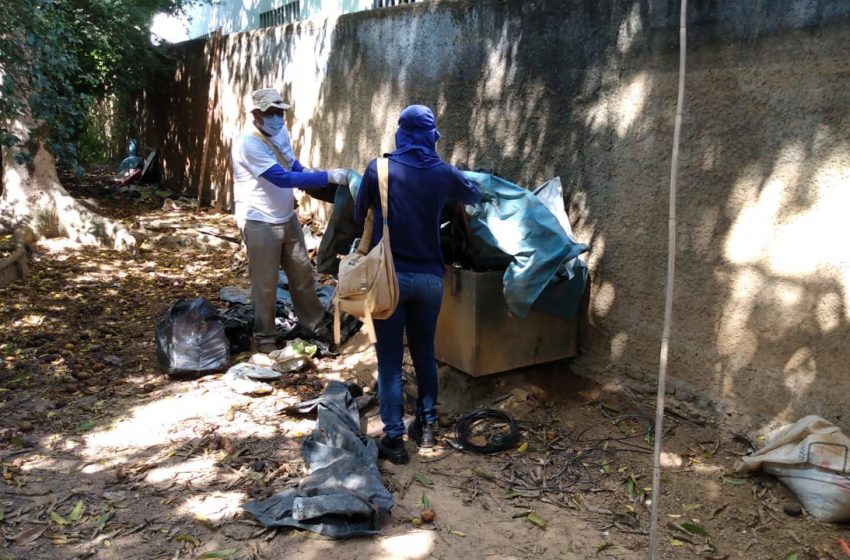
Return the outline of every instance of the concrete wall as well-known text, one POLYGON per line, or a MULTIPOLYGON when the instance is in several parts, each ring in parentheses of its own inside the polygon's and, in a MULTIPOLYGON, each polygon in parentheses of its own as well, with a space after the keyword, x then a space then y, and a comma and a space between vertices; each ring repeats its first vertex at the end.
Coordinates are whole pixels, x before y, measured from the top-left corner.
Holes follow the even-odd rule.
MULTIPOLYGON (((666 272, 668 185, 678 63, 678 1, 472 0, 410 5, 226 37, 212 144, 212 180, 228 183, 225 139, 244 125, 244 103, 251 88, 278 86, 294 104, 289 122, 300 158, 309 165, 364 167, 369 158, 391 147, 397 113, 408 103, 425 103, 435 108, 443 138, 438 149, 452 163, 493 169, 514 182, 532 187, 557 174, 562 177, 576 235, 590 244, 591 297, 577 369, 584 374, 654 380, 657 370, 666 272)), ((670 368, 671 386, 681 394, 694 393, 728 410, 741 409, 778 421, 816 412, 850 429, 846 403, 850 382, 850 243, 850 150, 850 3, 813 0, 701 0, 689 2, 689 55, 680 176, 677 269, 670 368)), ((194 189, 208 91, 206 43, 189 44, 175 87, 150 99, 164 113, 149 132, 164 145, 169 180, 194 189)))

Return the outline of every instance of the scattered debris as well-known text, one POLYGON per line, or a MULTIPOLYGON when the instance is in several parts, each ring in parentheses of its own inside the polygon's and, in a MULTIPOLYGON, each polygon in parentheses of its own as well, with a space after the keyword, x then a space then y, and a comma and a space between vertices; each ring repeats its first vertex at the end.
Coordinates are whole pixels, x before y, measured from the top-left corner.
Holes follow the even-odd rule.
POLYGON ((850 447, 850 440, 835 425, 820 417, 812 415, 803 418, 793 424, 780 427, 769 434, 761 449, 749 456, 742 457, 736 467, 739 471, 746 472, 760 470, 776 476, 793 491, 807 511, 817 519, 828 522, 840 522, 850 519, 850 477, 847 473, 847 451, 850 447))

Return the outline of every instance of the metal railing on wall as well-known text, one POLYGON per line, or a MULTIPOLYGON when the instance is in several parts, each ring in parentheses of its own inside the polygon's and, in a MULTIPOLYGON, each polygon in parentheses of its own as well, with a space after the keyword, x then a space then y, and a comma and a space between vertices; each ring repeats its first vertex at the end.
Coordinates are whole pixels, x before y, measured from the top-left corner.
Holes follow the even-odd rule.
POLYGON ((373 0, 373 9, 395 6, 405 4, 415 3, 418 0, 373 0))
POLYGON ((285 4, 275 9, 260 13, 260 27, 270 27, 298 21, 301 16, 301 0, 296 0, 285 4))

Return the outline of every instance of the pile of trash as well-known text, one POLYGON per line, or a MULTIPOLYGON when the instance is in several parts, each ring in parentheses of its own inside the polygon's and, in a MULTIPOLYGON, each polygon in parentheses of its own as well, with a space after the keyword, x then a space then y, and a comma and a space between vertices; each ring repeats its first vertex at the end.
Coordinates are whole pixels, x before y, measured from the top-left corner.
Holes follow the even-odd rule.
POLYGON ((240 363, 230 368, 226 373, 223 378, 227 386, 237 393, 254 396, 264 395, 272 393, 274 388, 266 382, 282 380, 288 374, 315 368, 312 358, 318 353, 318 346, 300 339, 296 339, 289 342, 285 348, 266 354, 253 354, 249 361, 240 363))
POLYGON ((145 182, 147 180, 153 180, 153 176, 155 172, 155 163, 158 153, 157 149, 150 149, 148 155, 144 158, 138 155, 138 142, 134 139, 130 139, 128 143, 128 155, 119 163, 112 181, 119 187, 126 187, 132 184, 145 182))
MULTIPOLYGON (((231 305, 226 310, 220 310, 203 297, 192 299, 180 299, 171 306, 155 330, 156 350, 159 367, 173 377, 195 377, 226 370, 230 364, 231 356, 250 350, 254 323, 254 313, 250 298, 250 290, 228 286, 220 289, 219 298, 231 305)), ((279 338, 290 341, 287 347, 299 348, 304 352, 304 345, 298 346, 297 341, 304 339, 309 341, 308 347, 313 349, 306 357, 323 357, 336 355, 327 341, 311 340, 306 336, 295 314, 285 274, 281 272, 278 287, 276 307, 276 324, 279 338)), ((330 307, 335 287, 317 284, 317 295, 326 310, 330 307)), ((349 315, 342 323, 343 342, 359 330, 360 322, 349 315)), ((259 372, 253 376, 240 371, 239 379, 275 379, 259 372)), ((331 326, 332 316, 328 312, 325 319, 327 328, 331 326)))
MULTIPOLYGON (((228 303, 229 307, 222 314, 227 335, 233 344, 232 350, 236 352, 249 350, 253 329, 254 313, 250 298, 250 289, 226 286, 219 290, 219 299, 228 303)), ((283 271, 279 271, 276 298, 276 311, 275 322, 279 339, 288 340, 299 338, 307 338, 300 327, 298 319, 295 314, 287 277, 283 271)), ((324 326, 328 327, 328 333, 332 325, 332 317, 330 311, 336 287, 316 282, 316 294, 326 313, 324 326)), ((358 331, 361 323, 353 317, 346 316, 342 326, 342 343, 358 331)), ((320 355, 333 355, 328 343, 324 341, 311 341, 318 346, 320 355)))

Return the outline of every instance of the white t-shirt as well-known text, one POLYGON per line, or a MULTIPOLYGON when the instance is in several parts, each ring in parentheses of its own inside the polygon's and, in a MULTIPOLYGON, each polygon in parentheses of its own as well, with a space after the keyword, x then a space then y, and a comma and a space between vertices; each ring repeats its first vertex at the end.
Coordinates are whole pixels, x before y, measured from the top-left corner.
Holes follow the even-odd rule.
MULTIPOLYGON (((232 145, 232 157, 234 180, 234 201, 235 205, 234 216, 237 222, 241 224, 246 220, 254 220, 272 223, 281 223, 289 219, 294 214, 294 196, 293 189, 278 187, 260 176, 275 164, 279 163, 273 151, 265 142, 248 131, 234 138, 232 145)), ((288 147, 284 130, 269 139, 285 153, 288 147)))

